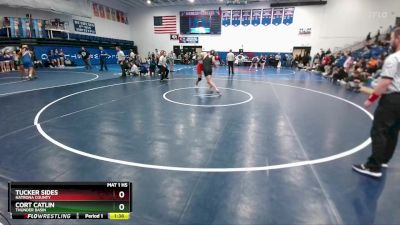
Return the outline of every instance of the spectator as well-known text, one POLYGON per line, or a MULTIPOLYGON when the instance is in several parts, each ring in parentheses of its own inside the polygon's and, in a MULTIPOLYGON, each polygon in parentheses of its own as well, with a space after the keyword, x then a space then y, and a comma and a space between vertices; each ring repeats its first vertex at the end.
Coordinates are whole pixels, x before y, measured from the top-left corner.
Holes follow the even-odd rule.
POLYGON ((5 70, 6 72, 10 72, 12 69, 11 64, 12 60, 8 50, 6 50, 3 56, 4 61, 5 65, 5 70))
POLYGON ((378 67, 378 59, 377 61, 376 57, 372 57, 368 62, 367 67, 367 72, 371 74, 373 74, 377 71, 378 67))
POLYGON ((344 68, 347 73, 348 73, 353 65, 353 56, 352 58, 351 53, 348 53, 346 56, 346 60, 343 65, 344 68))
POLYGON ((262 54, 259 60, 261 67, 262 70, 264 70, 266 61, 267 60, 265 56, 263 55, 262 54))
POLYGON ((287 54, 287 65, 285 66, 290 67, 292 67, 293 63, 293 55, 291 54, 287 54))
POLYGON ((366 42, 368 43, 372 38, 371 37, 371 32, 369 32, 366 38, 366 42))
POLYGON ((156 67, 157 65, 155 57, 155 56, 154 52, 151 56, 150 63, 148 64, 150 64, 149 68, 150 74, 150 76, 155 75, 156 67))
POLYGON ((117 63, 120 65, 121 69, 121 77, 126 77, 126 73, 125 69, 127 68, 125 60, 125 55, 124 53, 119 46, 116 47, 117 55, 117 63))
POLYGON ((53 68, 55 65, 55 61, 54 61, 55 59, 54 54, 54 50, 50 50, 48 54, 47 53, 48 63, 50 64, 48 64, 50 68, 53 68))
POLYGON ((140 71, 138 67, 135 63, 131 63, 130 74, 134 76, 138 76, 140 73, 140 71))
POLYGON ((309 65, 309 61, 310 63, 311 57, 310 58, 309 53, 307 53, 303 56, 302 61, 304 67, 310 66, 309 65))
POLYGON ((60 49, 59 52, 60 65, 63 69, 65 66, 65 55, 62 49, 60 49))
POLYGON ((344 68, 341 68, 336 71, 338 72, 333 73, 332 77, 333 79, 333 83, 335 84, 339 84, 340 86, 340 82, 339 81, 343 80, 348 77, 348 75, 345 71, 344 68))
POLYGON ((332 53, 330 48, 328 48, 328 50, 326 52, 327 55, 330 55, 332 53))
POLYGON ((135 58, 135 54, 133 50, 134 49, 130 49, 130 51, 129 56, 130 60, 134 60, 135 58))
POLYGON ((0 51, 0 68, 1 72, 6 72, 5 63, 5 61, 4 56, 2 51, 0 51))
POLYGON ((321 61, 321 57, 319 53, 317 53, 314 57, 313 62, 312 60, 313 64, 312 67, 315 68, 317 68, 319 65, 321 61))
POLYGON ((56 67, 61 67, 60 58, 60 57, 59 53, 57 49, 55 49, 54 52, 55 63, 56 67))
POLYGON ((167 59, 167 60, 170 66, 170 68, 169 68, 171 72, 174 72, 174 62, 176 58, 175 53, 172 51, 168 54, 167 59))
POLYGON ((377 32, 377 34, 375 36, 375 42, 376 44, 379 40, 380 34, 380 28, 377 32))
POLYGON ((280 53, 277 53, 275 56, 275 64, 274 64, 276 68, 279 68, 281 63, 281 57, 280 53))

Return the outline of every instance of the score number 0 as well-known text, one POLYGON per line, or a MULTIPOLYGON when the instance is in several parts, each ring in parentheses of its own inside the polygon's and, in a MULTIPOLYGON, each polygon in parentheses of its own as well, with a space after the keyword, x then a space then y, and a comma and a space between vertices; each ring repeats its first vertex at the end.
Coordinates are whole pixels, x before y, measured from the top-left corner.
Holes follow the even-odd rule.
MULTIPOLYGON (((122 200, 125 196, 125 193, 122 191, 119 192, 119 196, 122 200)), ((119 206, 119 210, 122 211, 124 210, 125 206, 124 204, 120 204, 119 206)))

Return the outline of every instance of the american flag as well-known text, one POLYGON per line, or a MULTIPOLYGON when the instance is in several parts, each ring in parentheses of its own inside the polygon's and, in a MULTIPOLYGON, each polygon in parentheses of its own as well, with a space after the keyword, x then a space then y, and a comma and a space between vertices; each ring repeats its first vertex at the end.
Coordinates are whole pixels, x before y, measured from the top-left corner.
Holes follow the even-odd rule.
POLYGON ((177 33, 176 16, 155 16, 154 19, 154 30, 155 34, 175 34, 177 33))

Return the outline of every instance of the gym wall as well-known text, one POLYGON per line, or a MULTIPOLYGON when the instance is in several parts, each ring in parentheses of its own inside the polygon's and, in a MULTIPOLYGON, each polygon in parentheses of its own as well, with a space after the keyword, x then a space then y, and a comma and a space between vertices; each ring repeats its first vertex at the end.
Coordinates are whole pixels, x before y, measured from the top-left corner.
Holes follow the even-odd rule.
MULTIPOLYGON (((245 27, 241 25, 237 27, 231 26, 226 27, 222 26, 222 35, 194 35, 199 37, 199 43, 195 45, 202 45, 205 50, 214 49, 218 51, 226 51, 233 48, 236 51, 243 47, 245 51, 252 52, 291 52, 294 46, 312 46, 312 53, 318 52, 320 48, 342 48, 363 40, 370 31, 374 35, 380 28, 384 33, 389 26, 394 24, 396 16, 400 16, 400 1, 396 0, 386 0, 382 1, 370 0, 328 0, 328 4, 321 6, 304 6, 295 8, 294 19, 293 24, 287 26, 282 24, 278 26, 272 25, 266 26, 260 25, 256 27, 252 25, 245 27), (303 29, 310 28, 312 30, 310 35, 299 35, 299 29, 303 29)), ((129 19, 131 22, 131 35, 138 46, 140 54, 146 54, 150 51, 154 51, 155 48, 171 51, 174 45, 182 45, 175 41, 171 41, 169 35, 165 34, 154 34, 153 27, 153 16, 161 16, 176 15, 178 20, 177 25, 179 34, 179 12, 193 10, 206 10, 208 9, 217 10, 218 6, 207 7, 171 7, 136 9, 132 9, 129 19)), ((221 5, 222 10, 231 9, 249 9, 266 8, 270 5, 262 4, 250 4, 246 6, 231 6, 221 5)))

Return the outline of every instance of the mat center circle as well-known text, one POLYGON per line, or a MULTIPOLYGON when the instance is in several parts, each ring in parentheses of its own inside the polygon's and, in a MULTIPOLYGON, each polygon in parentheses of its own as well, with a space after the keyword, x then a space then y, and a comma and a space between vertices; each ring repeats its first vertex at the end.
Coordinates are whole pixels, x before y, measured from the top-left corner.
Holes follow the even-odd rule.
POLYGON ((186 106, 201 107, 220 107, 235 106, 247 103, 253 100, 253 95, 248 92, 241 90, 229 88, 220 88, 222 95, 221 95, 210 89, 206 87, 185 87, 171 90, 164 93, 163 96, 164 100, 172 103, 186 106))

